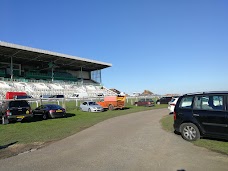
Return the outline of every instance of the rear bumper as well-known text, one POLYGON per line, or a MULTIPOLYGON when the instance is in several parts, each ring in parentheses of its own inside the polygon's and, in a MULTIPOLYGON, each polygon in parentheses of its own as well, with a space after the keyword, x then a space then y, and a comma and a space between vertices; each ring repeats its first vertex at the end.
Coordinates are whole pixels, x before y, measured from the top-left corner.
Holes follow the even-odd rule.
POLYGON ((176 107, 173 106, 168 106, 168 108, 170 111, 170 113, 173 113, 174 112, 174 108, 176 107))
POLYGON ((180 126, 182 124, 176 121, 174 121, 173 127, 176 132, 180 132, 180 126))
POLYGON ((23 115, 10 115, 6 117, 10 120, 14 120, 28 118, 33 117, 33 115, 31 114, 27 114, 23 115))
POLYGON ((60 112, 62 113, 58 112, 60 113, 50 113, 50 114, 52 118, 56 118, 65 117, 66 115, 66 113, 60 112))

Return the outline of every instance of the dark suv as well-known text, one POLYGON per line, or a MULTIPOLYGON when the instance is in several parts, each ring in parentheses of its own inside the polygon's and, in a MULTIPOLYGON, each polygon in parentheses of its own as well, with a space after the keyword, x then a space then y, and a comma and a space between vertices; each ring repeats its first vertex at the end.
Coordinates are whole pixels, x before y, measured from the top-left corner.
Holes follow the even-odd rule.
POLYGON ((2 118, 2 124, 6 124, 8 121, 17 120, 21 120, 28 117, 32 117, 32 112, 30 104, 25 100, 16 100, 12 101, 3 101, 2 106, 0 110, 1 120, 2 118))
POLYGON ((168 104, 168 102, 170 102, 172 98, 173 97, 163 97, 159 99, 156 101, 156 104, 168 104))
POLYGON ((228 139, 228 92, 205 92, 203 93, 185 94, 178 99, 176 106, 174 110, 174 127, 175 131, 180 133, 185 140, 189 141, 193 141, 198 139, 201 137, 212 137, 217 138, 228 139))

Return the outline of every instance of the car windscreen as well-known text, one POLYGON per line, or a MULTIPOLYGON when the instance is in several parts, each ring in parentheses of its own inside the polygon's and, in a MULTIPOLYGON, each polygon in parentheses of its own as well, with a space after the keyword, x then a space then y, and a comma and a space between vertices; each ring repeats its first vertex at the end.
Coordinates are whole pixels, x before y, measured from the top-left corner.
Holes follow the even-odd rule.
POLYGON ((27 101, 13 101, 9 102, 9 107, 29 107, 29 105, 27 101))
POLYGON ((89 102, 89 105, 97 105, 97 103, 95 102, 89 102))

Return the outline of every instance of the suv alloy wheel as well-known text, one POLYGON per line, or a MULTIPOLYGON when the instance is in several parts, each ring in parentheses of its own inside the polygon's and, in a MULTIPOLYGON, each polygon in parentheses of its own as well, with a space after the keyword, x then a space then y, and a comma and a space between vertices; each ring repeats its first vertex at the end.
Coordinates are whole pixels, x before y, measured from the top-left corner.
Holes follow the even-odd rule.
POLYGON ((200 134, 199 130, 196 125, 195 125, 191 123, 184 123, 182 124, 181 124, 180 128, 182 137, 186 140, 189 141, 195 141, 200 138, 200 134))

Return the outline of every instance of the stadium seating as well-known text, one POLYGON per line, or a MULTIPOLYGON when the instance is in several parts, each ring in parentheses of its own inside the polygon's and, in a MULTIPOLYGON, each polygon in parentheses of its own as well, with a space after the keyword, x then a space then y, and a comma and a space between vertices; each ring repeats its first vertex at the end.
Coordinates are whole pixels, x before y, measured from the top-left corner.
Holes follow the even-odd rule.
POLYGON ((50 88, 44 83, 33 83, 35 89, 38 90, 49 90, 50 88))
MULTIPOLYGON (((78 80, 77 77, 71 76, 73 75, 67 72, 54 72, 54 80, 64 80, 73 81, 77 81, 78 80)), ((49 74, 51 74, 50 72, 49 74)))
MULTIPOLYGON (((42 73, 38 71, 29 71, 25 73, 25 78, 29 79, 33 78, 34 79, 38 79, 51 80, 52 78, 52 73, 50 72, 46 73, 42 73)), ((78 81, 78 78, 71 75, 70 73, 66 72, 59 72, 55 71, 53 77, 54 75, 54 80, 59 80, 74 81, 78 81)))
POLYGON ((6 72, 5 69, 0 69, 0 77, 5 77, 6 76, 6 72))
POLYGON ((55 95, 60 94, 65 95, 66 98, 72 97, 73 94, 77 93, 85 95, 89 97, 95 97, 102 96, 115 95, 115 93, 104 87, 97 84, 94 84, 88 85, 88 83, 85 84, 76 82, 67 82, 63 81, 53 82, 41 80, 24 80, 27 82, 22 82, 21 79, 16 79, 12 82, 9 78, 8 81, 0 81, 0 99, 4 99, 4 97, 7 91, 21 91, 25 92, 29 95, 33 96, 34 98, 38 98, 42 95, 55 95))
POLYGON ((11 89, 13 87, 11 86, 7 83, 8 82, 3 81, 0 81, 0 85, 1 89, 11 89))
POLYGON ((87 90, 92 91, 96 91, 96 87, 92 85, 87 85, 85 86, 87 90))
POLYGON ((25 73, 25 78, 30 79, 32 78, 37 79, 51 79, 51 74, 49 73, 45 74, 47 73, 41 73, 38 71, 30 71, 25 73))
POLYGON ((57 83, 53 84, 51 83, 47 85, 52 89, 57 90, 63 90, 64 88, 59 84, 57 83))

